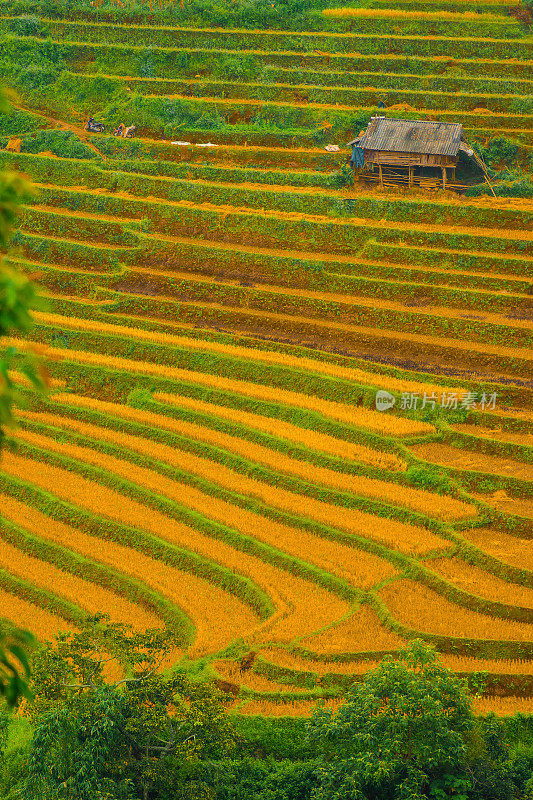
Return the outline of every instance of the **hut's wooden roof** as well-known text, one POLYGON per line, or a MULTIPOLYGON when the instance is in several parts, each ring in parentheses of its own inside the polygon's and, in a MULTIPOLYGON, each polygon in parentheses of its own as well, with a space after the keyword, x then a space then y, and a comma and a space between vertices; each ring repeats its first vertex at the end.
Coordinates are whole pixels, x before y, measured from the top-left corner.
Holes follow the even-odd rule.
POLYGON ((366 130, 360 137, 351 143, 368 150, 418 153, 456 156, 459 150, 462 136, 462 125, 458 123, 448 123, 424 120, 417 120, 397 119, 382 117, 373 117, 366 130))

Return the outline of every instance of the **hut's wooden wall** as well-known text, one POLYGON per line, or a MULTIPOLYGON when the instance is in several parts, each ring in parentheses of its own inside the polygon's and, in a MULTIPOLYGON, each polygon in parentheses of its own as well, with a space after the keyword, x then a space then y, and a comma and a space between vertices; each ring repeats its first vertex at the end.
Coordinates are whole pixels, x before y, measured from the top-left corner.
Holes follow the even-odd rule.
POLYGON ((440 155, 403 152, 365 150, 365 162, 378 164, 409 167, 412 166, 456 167, 457 162, 457 158, 452 156, 444 156, 440 155))

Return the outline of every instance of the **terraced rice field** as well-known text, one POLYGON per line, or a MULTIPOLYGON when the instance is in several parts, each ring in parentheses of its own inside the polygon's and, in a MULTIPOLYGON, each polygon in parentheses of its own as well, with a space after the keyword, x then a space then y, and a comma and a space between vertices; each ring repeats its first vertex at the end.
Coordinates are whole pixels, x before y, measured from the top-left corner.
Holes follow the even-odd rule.
MULTIPOLYGON (((30 394, 2 453, 0 477, 0 617, 25 625, 44 640, 99 610, 139 628, 166 627, 179 638, 174 659, 207 659, 214 676, 234 687, 236 713, 307 716, 320 695, 334 708, 343 689, 415 635, 435 644, 449 668, 463 675, 488 673, 486 694, 476 702, 479 713, 531 711, 533 695, 533 201, 525 197, 498 197, 334 184, 350 141, 383 102, 387 116, 462 122, 467 140, 484 143, 502 135, 514 139, 521 168, 531 165, 533 63, 531 37, 502 1, 488 0, 485 13, 470 13, 466 3, 437 2, 433 12, 383 0, 374 8, 330 8, 315 32, 126 25, 71 16, 45 21, 49 44, 61 49, 62 75, 82 96, 101 81, 94 108, 105 107, 106 94, 130 92, 147 113, 135 140, 83 132, 78 107, 20 99, 52 138, 70 130, 86 150, 84 158, 31 147, 33 133, 21 129, 22 152, 8 151, 0 133, 0 168, 21 171, 33 181, 34 193, 24 206, 8 263, 37 278, 47 301, 22 347, 34 347, 45 361, 53 382, 45 399, 30 394), (244 57, 249 74, 224 76, 219 65, 244 57), (395 406, 380 412, 374 403, 379 389, 391 394, 395 406), (241 675, 238 659, 251 650, 257 655, 250 671, 241 675), (163 108, 183 110, 163 127, 163 108), (342 152, 326 152, 327 143, 338 143, 342 152)), ((0 36, 4 50, 33 59, 41 39, 2 5, 0 36)))

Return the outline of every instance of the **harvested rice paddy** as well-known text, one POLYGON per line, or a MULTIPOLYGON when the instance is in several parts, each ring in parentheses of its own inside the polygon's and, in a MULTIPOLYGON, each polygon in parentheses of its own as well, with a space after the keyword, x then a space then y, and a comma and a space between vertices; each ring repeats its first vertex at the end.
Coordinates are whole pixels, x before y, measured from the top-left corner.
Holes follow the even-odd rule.
MULTIPOLYGON (((24 398, 0 459, 0 618, 23 624, 44 640, 99 610, 140 630, 167 626, 181 640, 171 659, 200 662, 234 694, 231 709, 242 715, 308 716, 321 692, 333 709, 339 692, 416 634, 436 645, 446 665, 459 674, 490 673, 489 691, 475 702, 478 713, 531 713, 533 656, 533 358, 533 202, 522 193, 531 175, 531 45, 525 28, 502 1, 490 0, 471 12, 465 4, 398 7, 328 9, 314 31, 130 25, 101 16, 101 22, 77 19, 74 12, 47 22, 47 41, 63 53, 62 80, 94 101, 94 115, 106 117, 104 134, 88 134, 79 123, 87 108, 21 90, 19 114, 28 114, 36 129, 19 131, 21 153, 8 149, 0 128, 0 169, 24 171, 35 187, 25 204, 9 262, 36 278, 47 301, 24 340, 6 341, 37 353, 49 374, 49 393, 37 399, 21 372, 14 375, 24 398), (460 165, 458 184, 444 190, 361 178, 346 186, 346 146, 376 113, 391 117, 462 122, 465 137, 491 164, 494 199, 481 175, 460 165), (133 140, 108 135, 116 124, 97 81, 107 82, 127 110, 133 91, 147 113, 133 140), (245 57, 251 75, 222 74, 216 65, 245 57), (254 669, 241 676, 235 652, 255 651, 254 669), (61 149, 65 132, 78 144, 71 152, 61 149), (177 107, 188 109, 187 121, 171 117, 177 107), (163 105, 171 122, 160 126, 163 105), (519 692, 507 675, 522 678, 519 692)), ((24 32, 19 13, 0 19, 0 36, 40 66, 42 42, 24 32)))

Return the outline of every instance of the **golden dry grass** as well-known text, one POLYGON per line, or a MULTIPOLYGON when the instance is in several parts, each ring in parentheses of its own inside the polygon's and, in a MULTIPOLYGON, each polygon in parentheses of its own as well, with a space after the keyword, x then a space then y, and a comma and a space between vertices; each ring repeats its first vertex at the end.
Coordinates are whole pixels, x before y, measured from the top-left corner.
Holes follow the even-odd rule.
MULTIPOLYGON (((425 392, 429 395, 434 392, 439 395, 448 388, 446 386, 400 379, 352 367, 346 367, 325 361, 283 353, 204 340, 191 337, 136 329, 133 333, 131 328, 95 320, 65 317, 61 315, 36 312, 34 315, 38 321, 49 324, 58 324, 62 327, 67 326, 82 330, 98 331, 155 342, 172 346, 178 346, 222 354, 269 364, 281 365, 317 373, 397 392, 425 392)), ((292 188, 284 185, 283 192, 292 188)))
POLYGON ((306 693, 308 690, 285 684, 280 683, 258 674, 251 670, 241 674, 238 662, 226 660, 213 661, 213 667, 221 679, 257 692, 297 692, 306 693))
POLYGON ((460 532, 463 537, 488 554, 507 564, 523 569, 533 570, 533 539, 522 539, 491 528, 477 528, 460 532))
MULTIPOLYGON (((194 423, 178 420, 172 420, 162 415, 138 413, 141 420, 155 429, 164 427, 182 435, 223 448, 277 471, 290 473, 307 482, 319 484, 351 494, 365 496, 385 502, 404 506, 412 510, 447 521, 475 516, 477 512, 476 507, 458 500, 419 489, 361 476, 355 476, 316 466, 308 462, 291 458, 279 452, 194 423)), ((73 430, 118 444, 123 444, 153 455, 160 449, 163 456, 170 448, 141 438, 120 433, 66 417, 59 417, 53 414, 37 414, 33 412, 20 412, 21 417, 40 420, 45 423, 73 430)))
MULTIPOLYGON (((126 371, 132 374, 155 375, 178 381, 191 381, 218 389, 242 394, 259 400, 272 401, 310 410, 332 419, 387 435, 406 436, 436 431, 433 425, 423 422, 409 419, 347 404, 325 400, 306 394, 229 378, 156 364, 72 349, 48 348, 47 353, 49 357, 61 357, 81 363, 100 365, 126 371)), ((17 343, 21 348, 31 346, 31 343, 21 343, 13 339, 6 338, 5 344, 17 343)), ((171 403, 173 395, 167 395, 167 401, 171 403)))
MULTIPOLYGON (((283 389, 260 385, 245 381, 217 378, 199 373, 195 373, 190 379, 222 390, 226 390, 262 401, 273 402, 306 409, 343 423, 387 435, 404 436, 434 432, 435 428, 430 424, 372 410, 334 401, 325 400, 314 396, 283 389), (204 377, 197 381, 197 375, 204 377)), ((154 398, 170 403, 174 402, 176 396, 166 393, 156 392, 154 398)))
MULTIPOLYGON (((180 546, 187 548, 232 569, 235 573, 246 575, 268 593, 287 618, 283 622, 284 640, 304 631, 310 632, 343 616, 347 609, 347 604, 335 596, 315 585, 291 575, 245 553, 235 550, 223 542, 200 533, 189 527, 121 494, 72 473, 68 473, 69 487, 60 494, 94 512, 103 514, 125 524, 139 527, 180 546)), ((136 480, 155 492, 164 493, 177 501, 206 512, 220 509, 220 521, 227 525, 229 513, 234 507, 154 473, 84 448, 63 447, 47 437, 31 438, 60 452, 68 452, 82 458, 88 463, 96 463, 109 469, 114 469, 125 477, 136 480)), ((241 636, 248 634, 259 635, 258 621, 252 623, 249 610, 230 594, 221 593, 226 597, 225 606, 232 606, 236 616, 229 629, 239 630, 241 636), (241 626, 236 620, 243 617, 241 626)), ((66 474, 63 470, 29 461, 29 469, 36 471, 43 469, 47 476, 66 474)), ((53 479, 49 478, 50 491, 54 491, 53 479)), ((261 630, 271 622, 266 621, 259 624, 261 630)), ((4 464, 10 472, 13 466, 4 464)))
MULTIPOLYGON (((149 452, 169 464, 218 484, 226 489, 244 494, 287 512, 375 540, 408 553, 422 554, 431 550, 449 547, 450 543, 425 529, 393 520, 378 524, 375 515, 353 509, 340 507, 287 491, 240 474, 218 463, 156 443, 148 441, 149 452)), ((92 449, 70 445, 63 445, 50 438, 27 431, 17 431, 17 437, 34 444, 71 455, 89 463, 104 467, 157 493, 166 495, 215 518, 219 512, 225 515, 223 521, 227 523, 240 518, 241 509, 185 485, 179 484, 157 473, 100 453, 92 449)), ((126 442, 132 438, 123 433, 122 441, 126 442)), ((265 520, 260 516, 258 524, 265 526, 265 520)), ((145 519, 148 512, 143 506, 144 510, 141 518, 145 519)), ((144 447, 145 439, 140 439, 140 444, 144 447)), ((216 546, 212 544, 213 553, 216 546)))
POLYGON ((430 568, 449 581, 462 589, 480 597, 507 604, 529 608, 533 608, 533 589, 517 585, 504 580, 484 571, 478 567, 467 563, 458 558, 434 560, 429 563, 430 568))
MULTIPOLYGON (((407 470, 407 463, 395 454, 377 450, 361 445, 345 441, 341 439, 277 419, 256 414, 183 396, 174 396, 174 404, 190 410, 209 414, 231 422, 241 423, 260 431, 341 458, 359 461, 384 470, 403 471, 407 470)), ((99 400, 78 395, 56 394, 54 399, 130 419, 146 424, 155 424, 162 428, 177 432, 181 432, 180 422, 164 415, 143 411, 119 404, 99 400)))
POLYGON ((319 654, 330 653, 342 653, 364 651, 396 650, 404 645, 403 640, 395 634, 387 630, 381 625, 377 616, 373 610, 367 606, 363 605, 358 608, 344 621, 340 622, 324 631, 313 636, 301 639, 298 644, 303 647, 319 654))
POLYGON ((458 672, 487 672, 497 674, 512 674, 516 675, 525 674, 533 674, 533 661, 501 659, 488 659, 441 654, 439 657, 441 662, 449 669, 458 672))
POLYGON ((137 631, 163 627, 161 619, 138 605, 100 586, 84 580, 49 563, 28 555, 2 539, 0 543, 0 566, 12 574, 29 581, 34 585, 46 589, 50 589, 56 594, 78 605, 93 615, 99 613, 108 613, 112 621, 130 623, 137 631))
POLYGON ((472 706, 473 710, 476 715, 486 715, 491 712, 498 716, 511 716, 518 713, 531 715, 533 712, 533 698, 509 697, 500 697, 486 696, 488 697, 474 698, 472 706))
MULTIPOLYGON (((108 541, 86 535, 6 496, 1 496, 2 513, 33 532, 94 559, 139 580, 164 596, 187 614, 196 627, 195 641, 190 652, 198 656, 213 652, 228 644, 231 640, 257 624, 257 618, 250 609, 231 595, 210 582, 146 556, 133 549, 108 541)), ((8 466, 14 467, 12 473, 22 477, 28 473, 35 484, 53 493, 58 484, 68 481, 68 474, 54 468, 47 469, 46 465, 18 464, 7 464, 10 456, 7 452, 3 458, 3 466, 6 471, 8 466)))
POLYGON ((393 582, 380 591, 381 596, 394 618, 400 622, 418 631, 446 636, 477 639, 523 641, 531 642, 533 635, 533 625, 511 620, 504 620, 466 609, 452 603, 431 590, 408 579, 403 579, 393 582))
POLYGON ((435 21, 453 21, 459 25, 463 22, 470 21, 480 21, 497 23, 509 22, 508 17, 486 13, 481 18, 479 14, 473 12, 425 11, 408 11, 397 9, 353 8, 324 9, 322 13, 327 16, 338 17, 381 19, 394 19, 400 21, 417 20, 430 22, 435 21))
POLYGON ((58 633, 65 631, 75 631, 76 629, 74 625, 51 612, 45 610, 36 605, 17 596, 0 589, 0 619, 7 620, 17 626, 29 631, 42 641, 49 641, 58 633))
MULTIPOLYGON (((369 588, 384 578, 396 574, 396 570, 387 562, 376 556, 354 548, 316 536, 303 530, 270 520, 234 505, 218 500, 191 487, 183 486, 143 468, 128 469, 127 462, 113 460, 97 454, 94 463, 118 470, 132 479, 145 485, 147 480, 156 481, 158 491, 180 502, 188 502, 194 508, 224 524, 230 524, 241 532, 287 552, 347 580, 360 588, 369 588)), ((175 459, 176 451, 141 438, 127 435, 70 420, 64 420, 65 426, 90 435, 99 435, 101 439, 151 455, 156 454, 164 463, 180 465, 175 459)), ((61 452, 63 447, 47 439, 46 444, 61 452)), ((64 421, 50 415, 52 419, 44 420, 58 424, 64 421)), ((82 454, 87 460, 93 457, 93 450, 82 454)), ((39 415, 40 420, 47 415, 39 415)))
POLYGON ((415 445, 411 449, 416 455, 425 460, 448 467, 452 467, 464 470, 472 470, 499 476, 503 475, 528 481, 533 481, 533 464, 503 456, 486 454, 481 451, 476 451, 474 443, 473 449, 464 449, 440 442, 431 442, 415 445))
MULTIPOLYGON (((277 717, 310 717, 317 706, 317 701, 296 700, 285 702, 275 703, 269 700, 254 700, 249 701, 243 706, 238 709, 239 715, 250 716, 277 717)), ((324 707, 336 711, 343 701, 339 699, 329 699, 324 701, 324 707)))

